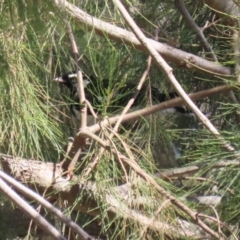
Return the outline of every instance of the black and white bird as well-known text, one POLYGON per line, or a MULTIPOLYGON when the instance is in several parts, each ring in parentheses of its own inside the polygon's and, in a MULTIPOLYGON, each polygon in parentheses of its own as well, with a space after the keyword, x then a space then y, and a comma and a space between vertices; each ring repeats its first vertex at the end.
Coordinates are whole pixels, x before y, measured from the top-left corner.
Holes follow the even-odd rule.
MULTIPOLYGON (((87 76, 83 74, 83 79, 85 90, 86 99, 90 102, 93 108, 96 113, 101 113, 102 106, 107 104, 107 90, 109 86, 109 80, 107 79, 99 80, 92 76, 87 76)), ((81 108, 79 102, 79 92, 76 72, 70 72, 54 79, 57 82, 67 87, 70 91, 70 99, 72 100, 73 104, 70 105, 71 112, 73 113, 75 117, 79 118, 81 108)), ((122 86, 117 86, 112 97, 111 105, 109 108, 111 112, 115 112, 117 110, 121 110, 128 102, 132 97, 136 89, 136 84, 131 83, 127 83, 122 86)), ((158 88, 151 86, 151 101, 154 103, 160 103, 178 97, 178 94, 175 92, 165 93, 161 92, 158 88)), ((133 103, 132 108, 135 108, 143 105, 144 101, 146 98, 147 86, 145 85, 140 90, 137 97, 133 103)), ((176 107, 160 111, 166 113, 180 113, 187 114, 191 113, 189 110, 181 106, 176 107)), ((88 114, 92 114, 89 111, 88 114)))

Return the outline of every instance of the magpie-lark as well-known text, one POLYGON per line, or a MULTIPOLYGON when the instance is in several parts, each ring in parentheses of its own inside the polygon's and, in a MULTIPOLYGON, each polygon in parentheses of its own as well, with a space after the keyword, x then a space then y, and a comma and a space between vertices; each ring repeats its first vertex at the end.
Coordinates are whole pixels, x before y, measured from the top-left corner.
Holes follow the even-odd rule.
MULTIPOLYGON (((83 74, 83 79, 85 90, 86 99, 92 104, 94 110, 98 113, 100 108, 107 102, 106 91, 104 90, 108 89, 109 83, 109 79, 104 79, 101 81, 92 76, 87 77, 87 76, 83 74)), ((70 72, 54 79, 57 82, 66 86, 70 91, 70 97, 73 102, 70 107, 71 111, 75 117, 79 118, 81 108, 79 102, 79 92, 77 80, 77 72, 70 72)), ((125 106, 132 97, 135 91, 136 85, 132 83, 127 83, 123 86, 117 87, 117 91, 115 91, 110 110, 113 112, 121 109, 125 106)), ((158 88, 151 86, 151 99, 153 103, 159 103, 178 97, 178 94, 175 92, 171 92, 166 94, 161 92, 158 88)), ((141 88, 138 95, 133 104, 132 107, 136 107, 141 106, 146 98, 147 87, 146 85, 141 88)), ((190 110, 183 107, 179 106, 172 108, 161 111, 167 113, 172 113, 176 112, 186 114, 191 113, 190 110)), ((89 111, 88 114, 92 114, 89 111)))

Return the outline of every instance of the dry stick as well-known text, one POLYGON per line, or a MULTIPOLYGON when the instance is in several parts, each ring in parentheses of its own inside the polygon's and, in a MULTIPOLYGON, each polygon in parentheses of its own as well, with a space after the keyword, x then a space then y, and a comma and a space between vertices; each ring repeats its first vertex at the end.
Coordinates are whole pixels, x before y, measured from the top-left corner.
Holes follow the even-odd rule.
POLYGON ((121 143, 125 150, 125 151, 129 157, 129 158, 133 160, 134 158, 134 157, 131 153, 131 152, 128 147, 126 143, 122 139, 117 132, 113 131, 112 129, 108 128, 108 130, 112 132, 112 133, 121 143))
MULTIPOLYGON (((233 36, 234 50, 235 62, 235 72, 236 78, 238 83, 240 83, 240 51, 239 46, 240 42, 239 35, 237 31, 234 31, 233 36)), ((239 105, 239 103, 235 96, 233 92, 231 91, 228 96, 232 101, 234 103, 237 105, 239 105)), ((240 124, 240 113, 239 115, 238 110, 236 110, 236 118, 238 122, 239 126, 240 124)))
MULTIPOLYGON (((182 98, 178 97, 168 101, 154 105, 154 106, 143 108, 144 109, 134 111, 123 116, 122 123, 125 122, 136 120, 142 117, 170 108, 184 104, 184 100, 182 98)), ((190 93, 188 96, 194 101, 205 98, 206 97, 210 97, 216 94, 227 92, 234 89, 236 87, 229 85, 225 85, 217 87, 216 87, 209 89, 208 89, 194 93, 190 93)), ((87 130, 93 133, 95 133, 99 131, 103 128, 109 125, 111 125, 117 122, 119 117, 120 116, 116 116, 103 120, 100 124, 98 123, 93 125, 87 128, 87 130)), ((79 131, 77 135, 81 138, 81 131, 79 131)))
MULTIPOLYGON (((191 217, 192 221, 197 224, 205 231, 211 235, 217 238, 219 235, 210 228, 202 221, 198 218, 198 213, 189 208, 184 204, 180 201, 175 198, 165 190, 165 189, 158 185, 158 183, 150 176, 144 172, 141 168, 133 159, 129 159, 119 152, 116 152, 115 149, 111 149, 111 153, 113 153, 116 157, 120 157, 123 162, 124 162, 133 169, 138 174, 142 177, 153 186, 154 186, 157 191, 171 201, 172 204, 179 208, 191 217)), ((100 145, 110 151, 109 146, 103 141, 101 140, 97 142, 100 144, 100 145)), ((88 131, 85 132, 88 134, 88 131)))
POLYGON ((95 239, 93 238, 86 233, 85 231, 69 218, 65 216, 62 212, 47 201, 44 198, 25 186, 18 182, 16 180, 9 176, 5 173, 1 171, 0 172, 0 177, 6 181, 19 191, 25 196, 34 200, 50 211, 54 213, 58 218, 68 226, 73 229, 74 232, 78 234, 84 239, 93 239, 91 240, 95 239))
MULTIPOLYGON (((141 31, 135 23, 124 7, 119 0, 113 0, 118 9, 123 17, 138 39, 148 50, 151 55, 158 64, 169 79, 170 81, 176 89, 180 96, 184 99, 187 104, 208 129, 215 135, 216 135, 219 139, 220 135, 213 125, 208 120, 197 107, 188 96, 185 92, 172 73, 172 69, 163 59, 153 47, 149 43, 141 31)), ((159 187, 156 183, 151 177, 144 174, 148 181, 150 181, 159 191, 170 199, 171 199, 174 204, 186 212, 192 219, 192 220, 197 221, 199 226, 214 237, 217 237, 217 234, 210 228, 199 219, 197 218, 195 213, 190 209, 180 202, 175 199, 163 189, 159 187)), ((234 149, 226 143, 224 139, 220 139, 223 143, 229 150, 233 151, 234 149)), ((132 165, 130 161, 127 160, 126 162, 132 165)), ((141 167, 140 170, 142 172, 141 167)))
POLYGON ((197 24, 194 21, 188 11, 183 1, 184 0, 175 0, 174 2, 176 6, 180 12, 187 23, 196 34, 203 47, 207 54, 211 57, 213 61, 217 62, 218 60, 212 49, 210 44, 208 42, 203 33, 203 30, 199 28, 197 24))
MULTIPOLYGON (((79 93, 77 93, 81 96, 79 98, 81 109, 81 115, 80 113, 81 121, 81 125, 80 129, 83 129, 87 127, 87 105, 85 95, 83 78, 82 77, 82 72, 78 69, 80 69, 78 65, 79 54, 75 39, 74 38, 70 24, 71 23, 67 23, 67 30, 68 34, 71 44, 75 62, 76 66, 78 70, 77 72, 78 88, 79 93)), ((68 172, 70 177, 74 176, 73 175, 73 171, 77 162, 79 155, 80 157, 81 150, 83 146, 78 146, 79 148, 76 153, 73 159, 69 165, 68 168, 68 172)), ((81 143, 84 143, 81 145, 85 145, 85 140, 81 143)))
POLYGON ((79 148, 74 156, 71 161, 68 167, 68 174, 71 180, 72 176, 73 178, 75 166, 78 161, 79 158, 81 154, 82 150, 81 146, 79 146, 79 148))
POLYGON ((86 99, 85 100, 85 101, 89 110, 90 111, 92 116, 96 119, 98 119, 98 117, 93 108, 90 102, 86 99))
POLYGON ((220 140, 222 144, 226 149, 230 151, 234 151, 235 149, 222 138, 217 130, 207 118, 192 101, 183 89, 173 74, 173 70, 159 54, 154 47, 153 47, 145 36, 133 20, 119 0, 113 0, 118 9, 129 26, 134 33, 135 35, 142 44, 142 45, 146 47, 151 55, 166 75, 178 93, 183 99, 185 102, 196 115, 199 119, 205 126, 208 129, 220 140))
MULTIPOLYGON (((128 103, 121 113, 119 118, 116 123, 114 128, 113 131, 108 138, 110 140, 112 139, 113 135, 113 133, 118 131, 118 128, 122 121, 123 117, 131 107, 135 100, 144 82, 145 81, 150 69, 151 63, 152 58, 150 56, 148 59, 147 67, 144 72, 137 86, 136 92, 135 92, 134 96, 130 99, 128 103)), ((82 177, 86 178, 97 164, 102 155, 105 150, 104 148, 101 148, 99 152, 98 156, 95 157, 86 171, 82 176, 82 177)), ((93 134, 90 134, 89 137, 92 136, 92 139, 96 138, 97 136, 93 134)), ((80 132, 83 134, 84 134, 84 132, 80 132)))
MULTIPOLYGON (((186 21, 187 23, 197 35, 197 36, 203 47, 206 52, 206 54, 210 56, 213 60, 213 61, 218 62, 217 56, 216 56, 207 40, 204 35, 203 32, 206 28, 207 27, 203 27, 201 30, 198 26, 194 21, 190 14, 189 13, 185 5, 183 0, 174 0, 175 4, 181 13, 183 17, 186 21)), ((239 104, 232 90, 228 92, 227 97, 232 103, 239 104)), ((240 115, 236 110, 235 112, 236 121, 239 125, 240 123, 240 115)))
POLYGON ((80 69, 78 65, 78 60, 80 56, 78 50, 75 39, 74 38, 70 24, 71 23, 67 23, 67 30, 68 34, 71 44, 75 62, 76 66, 78 70, 77 73, 78 86, 80 98, 80 106, 84 106, 82 107, 81 108, 81 128, 85 128, 87 125, 87 106, 85 102, 85 96, 84 85, 82 77, 82 73, 79 69, 80 69))
MULTIPOLYGON (((88 166, 86 167, 84 172, 81 174, 81 178, 84 179, 86 179, 88 176, 96 166, 98 164, 99 160, 101 157, 104 151, 104 148, 100 148, 99 152, 98 153, 88 166)), ((102 138, 101 140, 103 141, 102 138)), ((88 131, 87 133, 89 133, 88 131)))
MULTIPOLYGON (((32 234, 30 233, 32 226, 33 222, 32 218, 31 221, 30 221, 27 235, 28 235, 32 234)), ((42 205, 39 205, 36 209, 37 212, 40 213, 42 205)), ((41 197, 43 197, 41 198, 45 197, 45 195, 49 188, 46 188, 43 193, 41 197)), ((0 171, 0 175, 5 181, 9 183, 6 179, 7 178, 2 177, 3 174, 4 176, 4 172, 1 176, 1 172, 0 171)), ((9 176, 5 175, 10 178, 14 181, 17 182, 17 181, 9 176)), ((36 225, 34 229, 35 231, 36 234, 37 227, 36 225)), ((14 184, 11 184, 11 181, 10 184, 12 185, 14 184)))
MULTIPOLYGON (((128 175, 125 167, 121 160, 121 159, 118 153, 118 150, 115 144, 112 140, 113 139, 109 137, 108 140, 111 144, 113 148, 117 154, 115 155, 117 155, 117 159, 120 165, 121 166, 124 173, 125 174, 126 182, 125 184, 127 184, 129 181, 128 175)), ((128 194, 129 196, 130 198, 130 194, 128 194)))
POLYGON ((63 159, 60 163, 62 168, 63 168, 65 163, 67 160, 68 156, 73 144, 73 139, 72 138, 68 138, 68 144, 67 142, 66 152, 63 159))
POLYGON ((234 49, 234 54, 236 63, 235 66, 235 73, 237 77, 237 81, 240 83, 240 50, 239 46, 240 42, 239 33, 236 31, 235 30, 233 35, 234 49))
POLYGON ((163 208, 167 206, 170 201, 169 199, 168 199, 164 201, 161 205, 155 213, 154 211, 154 214, 152 218, 150 219, 149 223, 145 226, 144 227, 140 234, 139 239, 143 239, 144 234, 149 226, 151 226, 151 225, 155 219, 156 218, 157 218, 159 214, 162 210, 163 208))
POLYGON ((222 240, 227 238, 223 238, 224 235, 222 231, 221 230, 221 223, 218 212, 217 212, 215 207, 211 206, 209 206, 214 212, 216 216, 216 219, 218 224, 218 228, 219 240, 222 240))
POLYGON ((51 224, 47 222, 45 218, 44 218, 34 209, 26 202, 13 190, 0 178, 0 189, 6 197, 10 199, 10 201, 14 203, 17 206, 26 214, 40 227, 47 233, 55 239, 64 240, 66 240, 57 229, 54 228, 51 224))
MULTIPOLYGON (((60 11, 65 11, 61 14, 67 14, 73 18, 84 28, 89 31, 93 31, 100 36, 107 37, 112 40, 117 41, 139 50, 146 52, 148 52, 144 46, 140 43, 133 33, 109 23, 100 20, 88 14, 80 9, 74 5, 65 0, 54 0, 55 5, 59 8, 60 11)), ((148 39, 153 47, 168 61, 175 62, 178 66, 190 68, 216 75, 221 75, 228 76, 232 74, 232 72, 230 68, 220 65, 197 56, 172 47, 166 44, 161 43, 156 41, 152 39, 148 39), (187 61, 192 63, 191 65, 187 64, 187 61)))
POLYGON ((85 171, 81 176, 83 178, 87 178, 88 176, 91 172, 96 166, 98 164, 99 160, 106 149, 110 152, 111 152, 111 146, 109 145, 109 141, 107 142, 103 140, 93 133, 87 130, 82 130, 81 133, 84 136, 86 136, 99 143, 100 143, 101 147, 97 155, 90 164, 85 171))
POLYGON ((152 57, 149 57, 148 59, 147 66, 137 86, 136 92, 135 92, 133 96, 129 101, 127 105, 125 107, 120 115, 120 116, 113 129, 113 131, 117 132, 118 130, 119 125, 120 125, 124 115, 126 114, 131 107, 135 100, 138 95, 139 91, 140 91, 142 86, 146 79, 150 69, 152 60, 152 57))

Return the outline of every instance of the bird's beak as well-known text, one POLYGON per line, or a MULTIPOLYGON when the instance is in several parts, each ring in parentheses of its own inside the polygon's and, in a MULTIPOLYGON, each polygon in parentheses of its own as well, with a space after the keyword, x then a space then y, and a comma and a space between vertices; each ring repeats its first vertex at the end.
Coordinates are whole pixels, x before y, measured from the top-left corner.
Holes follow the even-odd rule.
POLYGON ((56 77, 58 78, 54 78, 53 81, 60 83, 65 83, 65 81, 61 78, 63 77, 56 77))

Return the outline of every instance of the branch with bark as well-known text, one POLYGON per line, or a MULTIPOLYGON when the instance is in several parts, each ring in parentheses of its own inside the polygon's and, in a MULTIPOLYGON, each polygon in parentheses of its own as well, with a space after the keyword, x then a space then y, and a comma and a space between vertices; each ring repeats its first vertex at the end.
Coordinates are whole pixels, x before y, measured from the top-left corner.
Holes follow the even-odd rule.
MULTIPOLYGON (((120 42, 135 48, 148 53, 148 51, 137 38, 134 34, 122 28, 118 27, 114 25, 100 20, 90 15, 83 11, 79 8, 72 4, 64 0, 54 0, 55 5, 58 7, 61 14, 67 14, 78 22, 80 26, 84 27, 88 31, 93 31, 100 36, 107 37, 112 40, 120 42)), ((167 61, 174 63, 178 66, 184 68, 195 69, 199 71, 203 71, 210 74, 215 75, 225 76, 227 77, 232 75, 232 70, 229 68, 221 65, 221 64, 213 62, 197 56, 172 47, 167 45, 148 38, 148 40, 153 48, 167 61)))
MULTIPOLYGON (((14 158, 12 156, 1 154, 2 164, 3 171, 24 184, 29 188, 41 194, 48 188, 48 192, 55 193, 49 195, 49 201, 53 202, 55 200, 59 198, 67 202, 68 206, 74 206, 75 210, 94 216, 99 216, 100 210, 96 200, 99 198, 101 191, 101 197, 108 206, 108 215, 110 219, 114 219, 117 216, 126 219, 132 219, 142 225, 144 230, 146 226, 155 231, 161 231, 162 228, 167 236, 173 237, 177 238, 188 237, 192 239, 209 238, 209 235, 198 227, 200 219, 192 223, 179 218, 175 223, 170 223, 162 222, 157 219, 156 214, 159 208, 160 199, 154 199, 142 196, 138 196, 137 198, 129 193, 133 191, 134 185, 130 182, 126 185, 113 187, 105 192, 105 196, 102 196, 101 190, 98 190, 97 186, 94 182, 83 183, 76 177, 71 181, 61 177, 62 173, 61 166, 58 164, 41 162, 29 159, 14 158), (152 217, 145 215, 143 211, 140 212, 136 209, 132 207, 137 205, 147 206, 146 205, 153 207, 154 205, 157 210, 152 217), (80 193, 83 197, 81 201, 77 202, 76 201, 80 193)), ((43 202, 37 198, 35 193, 31 194, 21 186, 16 188, 11 180, 8 180, 16 190, 20 191, 22 195, 32 198, 35 195, 34 201, 37 201, 45 207, 50 208, 52 206, 47 203, 43 202)), ((164 199, 160 208, 164 208, 171 203, 178 202, 178 200, 168 196, 171 196, 162 192, 169 202, 168 204, 164 204, 164 199)), ((87 235, 80 229, 81 234, 87 237, 87 235)), ((180 208, 186 208, 182 202, 180 208)), ((56 213, 61 216, 59 211, 56 213)), ((234 162, 227 164, 236 164, 234 162)), ((142 182, 140 179, 138 184, 142 182)), ((57 211, 53 209, 50 211, 57 211)))

